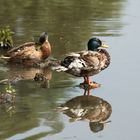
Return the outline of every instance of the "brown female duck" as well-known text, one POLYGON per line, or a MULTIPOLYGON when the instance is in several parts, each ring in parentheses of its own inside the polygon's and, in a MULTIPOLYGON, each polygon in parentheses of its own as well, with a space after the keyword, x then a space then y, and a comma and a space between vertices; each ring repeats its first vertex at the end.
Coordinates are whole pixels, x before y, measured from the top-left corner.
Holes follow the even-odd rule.
POLYGON ((75 76, 80 77, 84 77, 84 83, 81 84, 86 84, 91 87, 97 87, 100 85, 91 81, 90 83, 89 76, 93 76, 93 75, 97 74, 109 66, 110 62, 110 56, 108 52, 104 49, 102 48, 107 48, 108 46, 104 44, 103 44, 101 40, 97 38, 91 38, 88 42, 88 50, 83 51, 75 53, 68 54, 64 59, 65 60, 61 61, 60 65, 55 68, 54 69, 58 71, 64 71, 75 76))
POLYGON ((14 48, 7 52, 7 54, 5 55, 9 63, 16 63, 25 65, 29 66, 33 66, 36 65, 36 64, 41 62, 50 56, 51 52, 51 48, 50 44, 48 40, 48 34, 45 32, 43 32, 40 36, 38 40, 38 43, 32 42, 28 42, 21 45, 15 48, 14 48))

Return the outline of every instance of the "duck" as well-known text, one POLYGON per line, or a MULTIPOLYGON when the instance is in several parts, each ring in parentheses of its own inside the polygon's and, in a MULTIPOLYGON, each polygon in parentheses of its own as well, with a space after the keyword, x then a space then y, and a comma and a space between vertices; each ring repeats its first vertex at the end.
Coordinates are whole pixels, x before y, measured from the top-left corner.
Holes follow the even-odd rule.
POLYGON ((14 48, 13 48, 6 53, 3 58, 7 59, 8 63, 13 63, 22 64, 28 66, 33 66, 43 61, 49 57, 51 53, 51 46, 48 40, 48 33, 46 32, 42 32, 40 36, 37 43, 35 42, 27 42, 18 46, 14 48))
POLYGON ((84 78, 84 82, 79 84, 82 85, 87 85, 88 87, 95 88, 100 87, 100 84, 99 84, 95 82, 91 82, 89 77, 92 76, 93 76, 99 73, 103 70, 107 68, 109 66, 111 58, 110 59, 110 55, 107 51, 106 48, 110 47, 98 38, 97 37, 93 37, 91 38, 90 38, 87 44, 87 50, 85 50, 77 52, 73 52, 66 55, 66 56, 60 63, 57 67, 53 68, 54 69, 58 72, 63 71, 70 74, 78 77, 82 77, 84 78))

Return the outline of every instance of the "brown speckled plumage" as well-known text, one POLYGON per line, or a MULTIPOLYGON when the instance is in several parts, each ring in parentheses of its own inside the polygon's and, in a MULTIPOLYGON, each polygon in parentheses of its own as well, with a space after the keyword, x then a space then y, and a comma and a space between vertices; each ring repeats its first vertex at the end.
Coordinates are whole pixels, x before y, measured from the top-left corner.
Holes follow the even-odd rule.
POLYGON ((103 70, 109 66, 111 61, 111 58, 108 52, 104 49, 102 49, 98 50, 99 53, 104 54, 105 58, 106 56, 106 59, 104 67, 101 68, 101 70, 103 70))
POLYGON ((81 77, 88 76, 92 76, 98 73, 108 67, 110 63, 110 56, 108 52, 104 49, 99 49, 99 50, 95 52, 93 51, 82 51, 77 53, 73 53, 69 55, 61 62, 61 66, 65 67, 68 70, 65 70, 66 72, 71 74, 75 76, 81 77), (73 64, 71 63, 77 63, 76 65, 71 68, 69 67, 73 64))

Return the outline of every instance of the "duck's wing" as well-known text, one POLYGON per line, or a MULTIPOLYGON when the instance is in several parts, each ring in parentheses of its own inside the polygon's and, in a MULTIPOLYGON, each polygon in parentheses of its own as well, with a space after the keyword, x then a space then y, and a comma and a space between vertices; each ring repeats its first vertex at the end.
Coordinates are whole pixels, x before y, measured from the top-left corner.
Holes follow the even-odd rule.
POLYGON ((101 56, 98 52, 90 51, 84 51, 80 52, 80 58, 85 62, 86 66, 87 67, 84 67, 85 70, 88 69, 86 70, 91 69, 99 69, 100 66, 101 56))
POLYGON ((25 47, 23 50, 14 52, 11 54, 11 57, 20 57, 18 58, 23 59, 21 58, 26 59, 24 58, 28 59, 26 58, 30 59, 34 59, 42 56, 40 56, 41 54, 41 52, 36 50, 37 49, 33 46, 35 45, 33 45, 29 47, 25 47))
POLYGON ((25 43, 16 47, 15 47, 8 51, 6 55, 8 56, 9 55, 12 53, 19 51, 24 50, 25 47, 30 47, 36 44, 34 43, 36 42, 29 42, 25 43))
POLYGON ((100 65, 100 61, 101 57, 99 53, 98 52, 88 51, 80 51, 82 52, 75 53, 71 53, 66 56, 68 57, 64 57, 66 58, 61 62, 61 66, 65 67, 65 71, 68 70, 72 69, 77 71, 80 70, 88 70, 99 69, 100 65))
POLYGON ((68 54, 67 55, 64 59, 65 60, 61 61, 61 66, 63 66, 68 69, 77 68, 81 68, 86 66, 85 61, 82 60, 80 54, 80 52, 76 53, 72 53, 68 54))
POLYGON ((66 54, 66 57, 59 63, 57 63, 59 64, 51 68, 54 70, 59 71, 57 72, 63 71, 67 71, 71 69, 72 70, 76 69, 77 70, 83 68, 81 67, 85 67, 85 62, 80 58, 80 54, 78 53, 69 53, 71 54, 66 54))

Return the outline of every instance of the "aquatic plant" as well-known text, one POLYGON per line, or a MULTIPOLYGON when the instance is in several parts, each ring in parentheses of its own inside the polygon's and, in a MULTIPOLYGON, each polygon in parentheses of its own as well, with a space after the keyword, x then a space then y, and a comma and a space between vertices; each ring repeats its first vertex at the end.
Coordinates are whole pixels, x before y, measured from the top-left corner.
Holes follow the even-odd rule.
POLYGON ((4 111, 10 115, 10 117, 16 113, 15 100, 16 95, 16 91, 14 87, 9 83, 8 83, 5 88, 2 94, 0 91, 0 110, 2 107, 4 111))
POLYGON ((16 91, 12 85, 10 84, 8 84, 5 89, 6 93, 8 93, 15 96, 16 95, 16 91))
POLYGON ((7 107, 5 108, 7 113, 11 116, 10 117, 16 113, 16 108, 14 104, 13 104, 9 106, 5 106, 7 107))
POLYGON ((16 91, 13 86, 9 83, 8 83, 5 88, 5 89, 4 93, 0 93, 0 103, 11 103, 15 102, 16 92, 16 91))
POLYGON ((5 49, 13 47, 13 37, 12 37, 14 33, 13 30, 12 32, 9 26, 7 26, 1 29, 0 30, 0 48, 5 48, 5 49))

